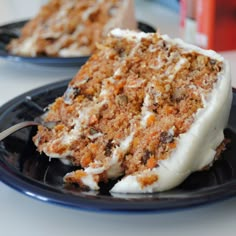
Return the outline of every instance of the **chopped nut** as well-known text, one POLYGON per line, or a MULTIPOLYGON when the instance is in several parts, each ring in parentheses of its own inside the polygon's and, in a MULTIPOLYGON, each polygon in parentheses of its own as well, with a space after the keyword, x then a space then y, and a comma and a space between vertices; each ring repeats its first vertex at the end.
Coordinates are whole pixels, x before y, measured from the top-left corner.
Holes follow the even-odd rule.
POLYGON ((154 154, 148 150, 147 149, 142 157, 141 161, 143 165, 144 164, 145 165, 150 157, 154 154))
POLYGON ((125 94, 121 94, 116 97, 116 102, 121 106, 126 106, 128 103, 128 98, 125 94))
POLYGON ((173 134, 169 133, 171 132, 163 131, 160 135, 160 142, 165 143, 169 143, 173 142, 174 139, 173 134))
POLYGON ((89 100, 92 101, 93 99, 93 95, 87 94, 83 95, 89 100))
POLYGON ((74 87, 68 87, 64 94, 64 102, 69 105, 71 105, 73 101, 71 101, 75 98, 79 95, 80 95, 80 88, 74 87))
POLYGON ((105 152, 105 156, 110 156, 112 152, 113 151, 111 151, 114 145, 112 142, 112 140, 109 140, 107 144, 106 143, 105 152))
POLYGON ((165 91, 168 92, 169 92, 171 88, 170 84, 166 84, 165 87, 165 91))
POLYGON ((212 59, 209 60, 211 61, 209 61, 211 65, 215 65, 216 64, 216 60, 212 59))
POLYGON ((120 57, 124 56, 125 49, 120 47, 119 48, 115 48, 115 49, 117 53, 120 57))
POLYGON ((89 134, 92 135, 93 135, 99 132, 99 131, 92 127, 91 127, 89 131, 89 134))

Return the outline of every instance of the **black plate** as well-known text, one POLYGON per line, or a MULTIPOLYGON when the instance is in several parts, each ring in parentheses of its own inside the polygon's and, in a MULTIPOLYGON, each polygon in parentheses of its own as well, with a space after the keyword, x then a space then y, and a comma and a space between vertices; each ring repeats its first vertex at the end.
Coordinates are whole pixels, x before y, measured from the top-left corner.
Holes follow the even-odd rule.
MULTIPOLYGON (((0 58, 3 58, 9 60, 9 61, 31 63, 42 65, 55 66, 80 66, 84 64, 88 59, 89 58, 88 56, 80 57, 50 57, 44 56, 30 57, 13 55, 9 53, 6 49, 6 45, 10 42, 11 39, 19 37, 21 28, 29 21, 25 20, 0 26, 0 58)), ((151 26, 147 24, 142 22, 138 22, 138 26, 139 30, 140 30, 147 33, 148 32, 155 32, 156 30, 151 26)))
MULTIPOLYGON (((236 120, 236 93, 234 96, 228 128, 225 131, 226 137, 232 141, 222 156, 213 166, 210 170, 194 173, 182 184, 173 190, 161 193, 145 194, 122 194, 110 195, 109 190, 113 183, 106 185, 101 185, 101 190, 98 192, 89 192, 83 191, 77 187, 72 187, 64 186, 62 179, 65 173, 72 170, 72 167, 62 164, 59 160, 55 159, 49 161, 47 157, 38 153, 32 141, 32 136, 36 133, 36 128, 26 128, 10 136, 0 143, 0 177, 1 181, 27 195, 44 201, 80 209, 84 209, 98 211, 102 210, 114 212, 118 211, 127 212, 159 212, 165 210, 181 209, 208 203, 212 202, 232 196, 236 193, 236 120)), ((67 85, 68 81, 64 81, 42 87, 24 94, 12 100, 0 108, 0 131, 16 123, 26 120, 32 120, 36 117, 42 114, 44 108, 58 96, 63 93, 67 85)))

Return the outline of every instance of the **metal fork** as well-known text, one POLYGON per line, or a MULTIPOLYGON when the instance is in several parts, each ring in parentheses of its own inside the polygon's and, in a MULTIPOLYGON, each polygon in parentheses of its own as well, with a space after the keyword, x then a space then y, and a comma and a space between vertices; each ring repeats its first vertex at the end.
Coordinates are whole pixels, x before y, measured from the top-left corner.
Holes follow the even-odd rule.
POLYGON ((27 121, 21 122, 12 126, 1 132, 0 133, 0 142, 8 136, 24 128, 31 126, 35 126, 42 125, 46 127, 47 128, 52 129, 55 124, 58 123, 53 121, 49 122, 44 122, 44 121, 40 119, 36 119, 35 121, 27 121))
POLYGON ((37 126, 41 124, 39 122, 31 121, 25 121, 23 122, 22 122, 12 126, 1 132, 0 133, 0 141, 1 141, 7 137, 8 136, 26 127, 33 126, 37 126))

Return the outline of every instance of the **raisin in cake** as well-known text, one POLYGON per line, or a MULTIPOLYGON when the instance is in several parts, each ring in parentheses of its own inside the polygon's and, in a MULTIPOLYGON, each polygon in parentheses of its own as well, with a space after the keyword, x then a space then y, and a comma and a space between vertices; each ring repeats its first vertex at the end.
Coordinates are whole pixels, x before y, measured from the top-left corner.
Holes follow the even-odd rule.
POLYGON ((203 50, 199 48, 185 43, 178 39, 171 39, 167 36, 158 33, 150 34, 140 33, 118 29, 113 29, 103 45, 98 45, 98 50, 81 69, 69 85, 63 96, 56 99, 44 116, 46 122, 51 121, 55 122, 55 126, 50 129, 40 126, 34 140, 39 151, 44 153, 50 157, 69 159, 73 165, 78 166, 78 170, 68 173, 64 178, 65 182, 75 183, 93 190, 99 190, 99 182, 105 182, 111 179, 120 179, 110 191, 117 192, 149 192, 162 191, 175 187, 194 171, 200 170, 213 163, 217 148, 224 139, 223 131, 226 126, 231 105, 232 95, 228 64, 221 56, 212 51, 203 50))
POLYGON ((55 0, 51 0, 47 5, 43 6, 37 16, 23 27, 21 37, 12 41, 7 48, 12 54, 27 56, 36 56, 41 55, 65 57, 81 56, 90 55, 95 49, 96 42, 100 42, 107 33, 113 28, 117 27, 131 29, 136 29, 136 24, 134 12, 133 0, 55 0))

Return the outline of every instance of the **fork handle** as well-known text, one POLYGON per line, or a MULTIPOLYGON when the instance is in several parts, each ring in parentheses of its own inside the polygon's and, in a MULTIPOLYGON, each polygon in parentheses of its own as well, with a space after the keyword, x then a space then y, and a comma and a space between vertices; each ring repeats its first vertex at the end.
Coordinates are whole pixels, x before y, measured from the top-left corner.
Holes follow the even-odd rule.
POLYGON ((0 141, 1 141, 7 137, 8 136, 26 127, 32 126, 36 126, 40 124, 39 123, 34 121, 25 121, 23 122, 22 122, 12 126, 1 132, 0 133, 0 141))

